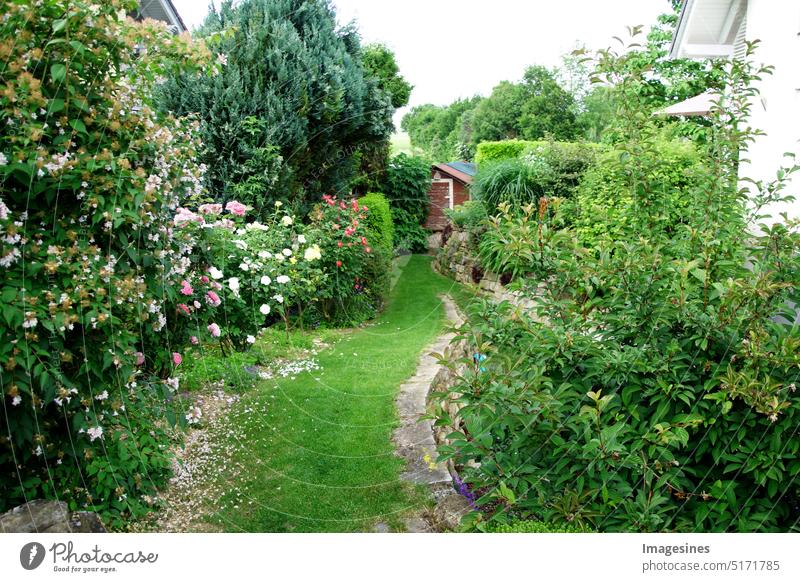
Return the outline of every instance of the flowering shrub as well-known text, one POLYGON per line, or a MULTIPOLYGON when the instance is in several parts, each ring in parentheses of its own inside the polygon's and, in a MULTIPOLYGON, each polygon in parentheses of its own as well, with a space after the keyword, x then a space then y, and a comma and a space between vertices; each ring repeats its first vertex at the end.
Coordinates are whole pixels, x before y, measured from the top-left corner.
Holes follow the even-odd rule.
POLYGON ((279 322, 288 330, 295 320, 302 326, 305 319, 321 318, 329 321, 355 323, 374 315, 385 292, 385 280, 389 273, 386 251, 372 249, 367 236, 367 208, 356 201, 344 202, 325 195, 324 202, 316 208, 311 224, 304 224, 285 212, 281 202, 277 202, 264 222, 247 222, 252 213, 251 209, 238 202, 200 205, 196 212, 181 208, 176 215, 176 229, 197 242, 191 272, 186 274, 179 285, 180 300, 175 311, 185 323, 179 326, 192 344, 219 341, 223 349, 241 349, 252 343, 262 329, 279 322))
POLYGON ((208 56, 203 46, 169 33, 162 23, 137 24, 123 16, 136 7, 136 2, 113 0, 96 4, 47 0, 31 4, 1 0, 0 47, 3 122, 0 131, 0 264, 3 268, 0 367, 4 412, 0 417, 0 512, 29 498, 54 497, 68 501, 72 509, 88 507, 115 516, 141 513, 167 473, 167 425, 183 417, 171 397, 178 384, 168 375, 179 364, 180 316, 174 312, 189 265, 194 241, 175 227, 175 212, 181 199, 199 195, 203 168, 193 163, 197 147, 194 124, 156 115, 149 102, 156 80, 175 63, 203 65, 208 56))

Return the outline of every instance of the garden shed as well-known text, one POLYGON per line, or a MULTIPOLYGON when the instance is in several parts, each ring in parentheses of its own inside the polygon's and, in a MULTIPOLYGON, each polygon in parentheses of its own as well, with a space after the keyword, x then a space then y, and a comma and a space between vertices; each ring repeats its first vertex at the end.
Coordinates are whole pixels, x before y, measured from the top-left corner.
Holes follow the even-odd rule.
POLYGON ((431 171, 431 186, 429 192, 430 204, 430 210, 426 224, 426 228, 435 232, 443 230, 447 223, 447 218, 444 213, 445 209, 461 204, 470 199, 470 194, 469 190, 476 172, 476 165, 471 163, 458 161, 454 162, 433 164, 431 171))

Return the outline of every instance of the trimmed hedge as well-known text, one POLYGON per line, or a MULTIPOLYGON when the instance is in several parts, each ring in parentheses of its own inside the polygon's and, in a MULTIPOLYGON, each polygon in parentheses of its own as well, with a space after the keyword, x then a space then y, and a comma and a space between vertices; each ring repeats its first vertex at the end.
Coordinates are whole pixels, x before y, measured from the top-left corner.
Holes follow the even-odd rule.
POLYGON ((367 225, 367 230, 372 234, 371 239, 374 245, 389 250, 393 249, 394 228, 391 209, 388 201, 384 195, 380 193, 369 193, 359 199, 359 203, 368 208, 366 221, 367 225))
POLYGON ((475 161, 479 165, 483 163, 520 157, 526 149, 540 142, 527 141, 523 140, 503 140, 501 141, 494 141, 482 142, 478 144, 476 152, 475 161))

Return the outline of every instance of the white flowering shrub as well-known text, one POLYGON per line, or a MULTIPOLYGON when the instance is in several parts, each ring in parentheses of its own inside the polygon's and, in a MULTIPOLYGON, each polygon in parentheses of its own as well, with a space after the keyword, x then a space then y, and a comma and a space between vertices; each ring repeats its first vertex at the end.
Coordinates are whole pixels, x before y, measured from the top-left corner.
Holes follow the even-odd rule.
POLYGON ((3 122, 0 126, 0 297, 0 385, 4 396, 0 427, 0 512, 33 497, 51 497, 68 501, 72 509, 91 508, 117 520, 146 510, 153 494, 168 474, 167 426, 186 415, 171 397, 178 384, 170 375, 180 361, 179 348, 187 334, 176 308, 193 249, 191 233, 175 227, 175 214, 182 198, 199 196, 202 170, 195 162, 195 125, 159 117, 150 106, 154 86, 172 63, 203 67, 210 55, 186 36, 173 36, 161 23, 136 24, 125 16, 137 2, 110 0, 96 3, 50 0, 27 3, 0 0, 0 108, 3 122))

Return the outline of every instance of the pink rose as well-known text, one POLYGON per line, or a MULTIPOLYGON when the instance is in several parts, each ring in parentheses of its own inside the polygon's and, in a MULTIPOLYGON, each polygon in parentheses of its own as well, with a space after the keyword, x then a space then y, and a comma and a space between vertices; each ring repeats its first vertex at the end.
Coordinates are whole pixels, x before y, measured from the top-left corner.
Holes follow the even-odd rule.
POLYGON ((203 204, 197 209, 201 214, 208 215, 217 215, 221 214, 222 210, 222 204, 203 204))
POLYGON ((221 300, 218 295, 218 294, 213 291, 207 291, 207 301, 211 306, 216 307, 221 304, 221 300))
POLYGON ((211 335, 216 338, 220 336, 221 334, 221 330, 217 323, 213 323, 207 326, 207 328, 211 335))
POLYGON ((201 224, 205 222, 204 218, 185 208, 180 207, 182 208, 178 208, 177 213, 174 218, 174 224, 177 226, 187 222, 197 222, 201 224))
POLYGON ((245 215, 247 210, 246 206, 237 201, 231 201, 226 204, 225 209, 236 216, 240 216, 240 217, 245 215))
POLYGON ((207 284, 208 284, 210 280, 207 276, 203 275, 200 279, 202 283, 207 284))
POLYGON ((141 352, 135 352, 136 360, 136 365, 138 366, 142 366, 145 362, 145 358, 143 353, 141 352))
POLYGON ((190 315, 190 311, 189 307, 185 304, 178 304, 177 306, 178 310, 183 311, 186 315, 190 315))
POLYGON ((180 353, 174 352, 172 354, 172 359, 176 367, 182 363, 182 357, 180 353))
POLYGON ((191 336, 190 341, 192 345, 198 345, 199 343, 199 339, 195 336, 191 336))
POLYGON ((191 286, 188 281, 184 280, 181 282, 182 288, 180 292, 185 295, 190 295, 194 292, 191 286))

